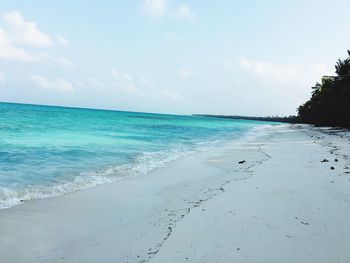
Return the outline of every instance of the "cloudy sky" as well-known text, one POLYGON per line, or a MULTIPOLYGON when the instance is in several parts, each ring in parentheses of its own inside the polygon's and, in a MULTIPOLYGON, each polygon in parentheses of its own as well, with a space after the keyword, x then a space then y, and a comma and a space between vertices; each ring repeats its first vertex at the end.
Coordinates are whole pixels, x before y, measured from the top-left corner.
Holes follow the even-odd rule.
POLYGON ((198 113, 258 115, 284 115, 295 114, 297 106, 310 97, 310 87, 324 75, 333 75, 335 60, 346 56, 346 50, 350 48, 349 17, 350 1, 297 1, 244 1, 224 0, 220 1, 194 0, 94 1, 34 1, 2 1, 0 8, 0 101, 154 112, 187 114, 198 113))

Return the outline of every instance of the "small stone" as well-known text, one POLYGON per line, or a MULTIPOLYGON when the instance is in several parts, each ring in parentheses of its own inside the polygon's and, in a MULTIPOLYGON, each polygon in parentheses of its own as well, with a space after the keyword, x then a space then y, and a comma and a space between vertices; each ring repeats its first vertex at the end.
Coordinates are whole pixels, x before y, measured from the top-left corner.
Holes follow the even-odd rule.
POLYGON ((329 169, 334 170, 335 168, 333 166, 329 169))
POLYGON ((326 159, 324 159, 320 162, 330 162, 326 159))
POLYGON ((240 161, 237 163, 241 164, 245 163, 245 160, 241 160, 243 161, 240 161))
POLYGON ((338 162, 338 159, 333 160, 336 162, 338 162))

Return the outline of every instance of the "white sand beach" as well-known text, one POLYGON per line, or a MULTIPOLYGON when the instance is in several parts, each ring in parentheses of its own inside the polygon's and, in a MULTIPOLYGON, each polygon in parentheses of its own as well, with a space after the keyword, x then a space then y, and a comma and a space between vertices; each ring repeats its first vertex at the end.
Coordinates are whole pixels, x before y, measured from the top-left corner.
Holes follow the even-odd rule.
POLYGON ((157 169, 146 175, 95 187, 85 191, 68 194, 59 197, 30 201, 8 209, 0 210, 0 262, 168 262, 296 262, 300 263, 319 262, 350 262, 350 159, 350 135, 345 132, 319 129, 301 125, 268 126, 258 137, 233 142, 223 147, 190 155, 172 162, 166 167, 157 169))

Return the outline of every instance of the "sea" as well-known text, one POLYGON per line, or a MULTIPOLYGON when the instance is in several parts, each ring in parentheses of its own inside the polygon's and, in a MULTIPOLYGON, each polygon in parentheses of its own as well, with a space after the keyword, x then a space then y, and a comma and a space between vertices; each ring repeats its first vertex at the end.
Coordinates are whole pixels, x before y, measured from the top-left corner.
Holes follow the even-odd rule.
POLYGON ((239 120, 194 116, 160 114, 64 107, 6 103, 0 103, 0 209, 8 208, 28 200, 51 197, 82 190, 101 184, 110 183, 137 176, 145 176, 154 169, 165 166, 172 161, 189 154, 219 146, 229 141, 241 139, 259 126, 272 123, 243 120, 239 120))

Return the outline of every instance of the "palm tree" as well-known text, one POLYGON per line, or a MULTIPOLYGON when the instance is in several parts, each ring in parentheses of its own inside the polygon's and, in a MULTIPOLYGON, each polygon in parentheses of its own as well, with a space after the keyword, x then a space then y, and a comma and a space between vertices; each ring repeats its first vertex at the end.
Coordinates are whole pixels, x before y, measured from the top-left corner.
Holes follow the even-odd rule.
POLYGON ((298 108, 299 121, 319 125, 350 127, 350 50, 347 50, 348 56, 345 60, 338 59, 335 66, 337 77, 329 76, 323 76, 321 83, 316 83, 312 89, 312 95, 310 99, 298 108))
POLYGON ((337 75, 341 78, 345 78, 350 76, 350 50, 348 50, 348 58, 344 59, 345 60, 338 59, 335 66, 336 71, 335 71, 337 75))
POLYGON ((321 90, 322 89, 322 85, 318 82, 312 87, 313 92, 312 90, 312 96, 316 96, 321 90))

